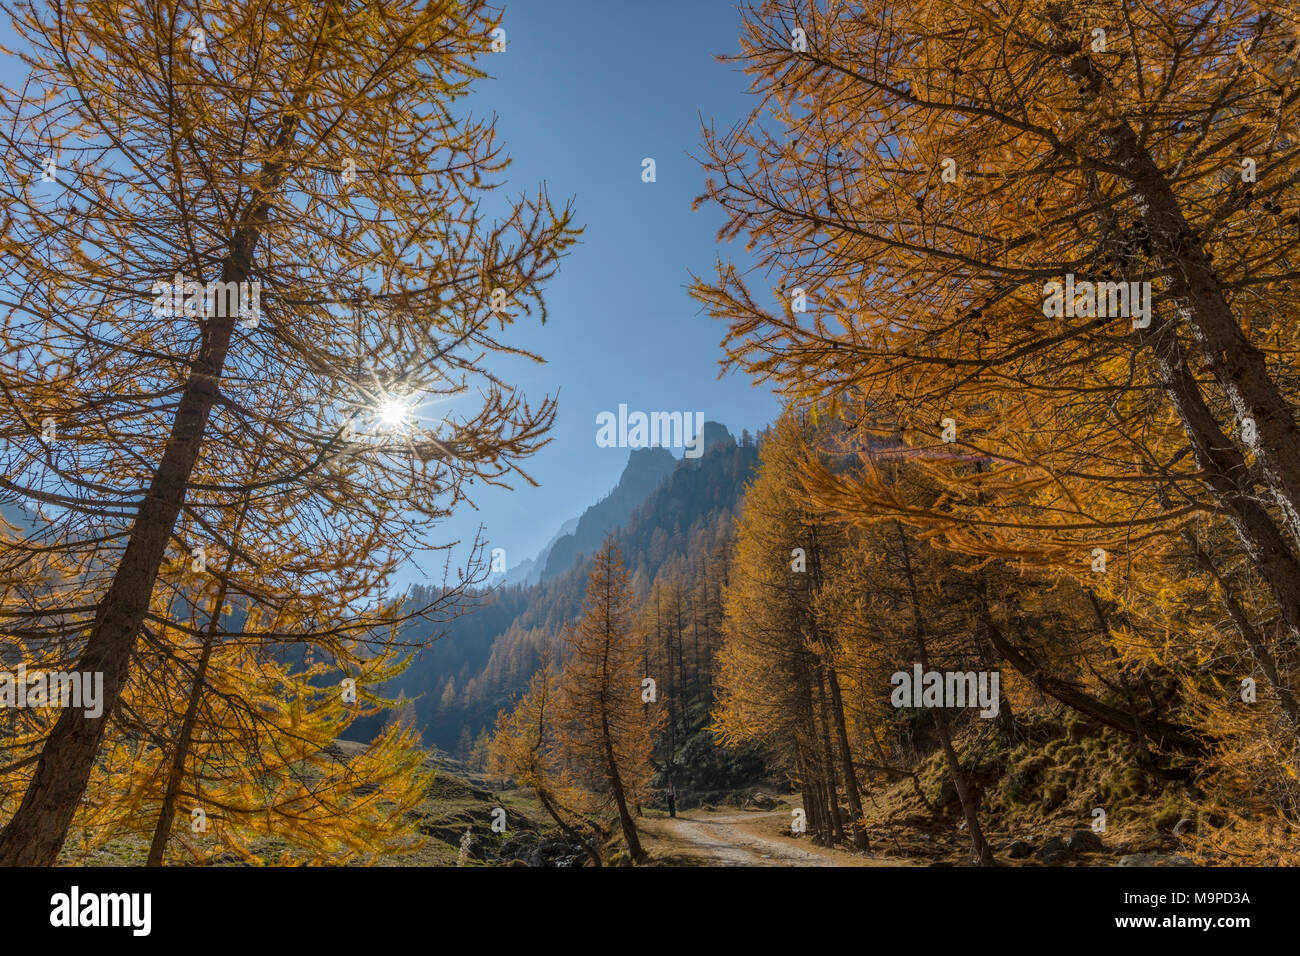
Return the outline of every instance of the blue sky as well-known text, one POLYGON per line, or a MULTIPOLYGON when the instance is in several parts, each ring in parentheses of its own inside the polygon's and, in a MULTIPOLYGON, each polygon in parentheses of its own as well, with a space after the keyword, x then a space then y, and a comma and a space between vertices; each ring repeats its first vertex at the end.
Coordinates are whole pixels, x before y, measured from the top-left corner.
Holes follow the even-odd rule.
MULTIPOLYGON (((733 66, 716 62, 714 55, 738 52, 739 15, 732 2, 673 0, 644 4, 607 0, 517 0, 505 6, 506 52, 484 60, 491 75, 467 101, 475 111, 495 111, 501 136, 514 160, 506 179, 514 191, 545 181, 557 203, 572 195, 586 233, 549 286, 547 326, 527 320, 515 328, 513 341, 545 356, 547 365, 511 364, 502 370, 532 397, 558 392, 560 407, 552 442, 524 466, 542 486, 477 494, 478 513, 467 507, 446 524, 443 539, 470 538, 481 521, 491 545, 504 548, 510 567, 539 550, 561 524, 610 491, 627 461, 627 449, 596 447, 596 415, 626 402, 630 410, 698 411, 738 432, 770 423, 780 409, 774 396, 735 373, 718 380, 722 325, 707 318, 686 292, 690 271, 710 275, 716 255, 745 261, 742 244, 715 245, 721 217, 716 207, 689 208, 705 180, 698 164, 701 116, 723 128, 745 117, 753 104, 745 95, 746 79, 733 66), (641 182, 644 157, 656 159, 657 182, 641 182)), ((429 561, 425 568, 432 577, 440 573, 440 562, 429 561)))

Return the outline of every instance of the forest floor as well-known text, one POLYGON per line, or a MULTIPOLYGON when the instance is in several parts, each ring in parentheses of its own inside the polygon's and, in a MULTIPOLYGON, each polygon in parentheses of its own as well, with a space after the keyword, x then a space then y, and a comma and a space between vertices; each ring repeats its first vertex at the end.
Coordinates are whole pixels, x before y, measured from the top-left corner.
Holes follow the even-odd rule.
POLYGON ((806 837, 798 838, 789 835, 790 812, 785 809, 767 812, 690 810, 671 818, 666 815, 647 816, 637 822, 643 845, 661 866, 788 866, 811 867, 867 866, 913 866, 922 864, 897 857, 878 854, 864 854, 815 846, 806 837))

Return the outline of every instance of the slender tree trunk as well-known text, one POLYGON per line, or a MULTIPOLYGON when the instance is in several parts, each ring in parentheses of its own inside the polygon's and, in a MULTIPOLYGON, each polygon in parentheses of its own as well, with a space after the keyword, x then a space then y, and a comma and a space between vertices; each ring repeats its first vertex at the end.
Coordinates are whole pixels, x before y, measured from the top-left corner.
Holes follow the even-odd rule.
POLYGON ((848 740, 845 715, 838 678, 834 668, 827 666, 827 675, 831 698, 831 710, 834 720, 840 760, 852 822, 853 846, 860 850, 868 850, 870 846, 864 818, 863 806, 848 740))
POLYGON ((828 801, 825 786, 826 776, 819 751, 823 737, 818 727, 817 714, 817 703, 810 670, 810 652, 801 644, 793 652, 792 664, 798 689, 797 699, 807 748, 802 755, 812 788, 822 824, 817 830, 823 845, 832 845, 834 816, 827 813, 827 809, 833 810, 828 801))
POLYGON ((176 807, 184 777, 184 766, 190 750, 193 732, 202 698, 208 665, 215 640, 215 632, 219 619, 221 603, 224 598, 224 587, 218 598, 212 621, 207 629, 172 759, 167 782, 146 865, 163 866, 166 846, 172 830, 176 807))
POLYGON ((662 654, 664 668, 662 676, 666 678, 669 719, 668 724, 668 761, 670 768, 674 764, 676 753, 676 739, 678 720, 676 694, 672 688, 672 674, 670 638, 666 638, 662 622, 661 612, 660 589, 655 586, 656 655, 662 654))
POLYGON ((803 746, 796 744, 796 758, 801 780, 801 797, 805 818, 805 825, 815 843, 821 830, 821 824, 819 808, 821 801, 817 796, 815 780, 808 762, 803 746))
POLYGON ((933 712, 938 733, 950 774, 959 799, 971 838, 976 860, 983 866, 996 866, 996 861, 982 831, 978 816, 978 809, 968 776, 961 766, 953 744, 947 716, 942 708, 935 708, 933 712))
POLYGON ((832 824, 831 831, 833 845, 844 838, 843 825, 840 818, 838 798, 838 783, 831 739, 831 726, 824 674, 819 667, 818 672, 818 699, 821 730, 820 736, 827 788, 828 808, 832 824))
MULTIPOLYGON (((184 777, 184 766, 191 749, 194 729, 202 700, 208 666, 221 621, 221 611, 227 596, 229 575, 234 571, 235 561, 233 554, 226 561, 204 634, 202 647, 172 759, 167 782, 146 865, 159 867, 164 864, 165 850, 172 830, 176 807, 184 777)), ((234 525, 232 537, 232 548, 239 541, 248 510, 246 502, 234 525)), ((259 449, 254 468, 260 467, 265 449, 265 443, 259 449)))
MULTIPOLYGON (((966 820, 975 856, 980 865, 995 866, 996 861, 982 831, 974 798, 967 774, 961 766, 952 741, 947 716, 942 708, 935 708, 934 713, 936 726, 951 777, 966 820)), ((926 649, 926 630, 919 600, 906 539, 901 523, 896 520, 895 525, 899 537, 903 568, 915 624, 916 643, 922 671, 928 671, 929 667, 926 649)))
POLYGON ((567 835, 581 846, 592 861, 595 867, 602 867, 602 861, 598 850, 574 828, 561 817, 546 791, 542 788, 537 788, 535 792, 543 808, 562 830, 567 835))
POLYGON ((607 717, 602 711, 602 731, 607 763, 607 777, 616 801, 622 831, 632 857, 637 862, 644 860, 645 854, 641 846, 634 821, 629 811, 623 783, 617 765, 612 743, 612 737, 607 717))
POLYGON ((807 822, 813 842, 819 845, 829 845, 830 837, 829 822, 826 816, 826 804, 815 757, 813 753, 801 753, 801 760, 805 772, 804 805, 807 822))
MULTIPOLYGON (((815 642, 824 648, 823 663, 829 695, 829 707, 851 820, 852 841, 854 848, 862 850, 870 849, 865 826, 862 802, 848 740, 845 713, 838 676, 832 662, 836 642, 831 633, 822 633, 810 602, 810 632, 815 642)), ((815 594, 822 587, 821 549, 817 526, 811 523, 808 528, 809 539, 811 543, 808 574, 811 593, 815 594)))
POLYGON ((675 594, 673 605, 673 625, 677 632, 677 683, 681 689, 682 726, 690 727, 690 702, 686 688, 685 630, 681 625, 681 591, 675 594))

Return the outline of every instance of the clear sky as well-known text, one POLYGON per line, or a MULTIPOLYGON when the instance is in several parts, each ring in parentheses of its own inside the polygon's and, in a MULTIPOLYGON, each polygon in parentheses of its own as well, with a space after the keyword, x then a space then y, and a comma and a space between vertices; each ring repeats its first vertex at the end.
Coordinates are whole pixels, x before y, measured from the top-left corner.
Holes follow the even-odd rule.
POLYGON ((516 326, 513 340, 544 355, 547 365, 509 365, 510 381, 523 385, 530 397, 558 391, 560 406, 552 442, 525 466, 542 487, 479 494, 479 513, 467 508, 446 524, 447 538, 470 537, 481 520, 491 545, 504 548, 510 567, 538 551, 561 524, 610 491, 627 461, 627 449, 596 447, 596 415, 603 410, 698 411, 738 432, 767 425, 778 413, 777 399, 736 373, 718 379, 722 325, 706 317, 686 292, 690 271, 709 276, 717 254, 745 261, 741 242, 718 247, 714 238, 722 217, 716 207, 689 208, 703 188, 704 175, 698 164, 701 116, 724 128, 748 115, 747 80, 734 66, 717 62, 714 55, 738 52, 739 16, 734 4, 720 0, 512 0, 505 5, 506 51, 484 61, 493 78, 482 82, 470 100, 475 111, 495 111, 499 132, 514 160, 507 179, 515 189, 545 181, 555 202, 573 196, 585 234, 549 287, 550 318, 543 328, 535 320, 516 326), (656 159, 657 182, 641 182, 644 157, 656 159))

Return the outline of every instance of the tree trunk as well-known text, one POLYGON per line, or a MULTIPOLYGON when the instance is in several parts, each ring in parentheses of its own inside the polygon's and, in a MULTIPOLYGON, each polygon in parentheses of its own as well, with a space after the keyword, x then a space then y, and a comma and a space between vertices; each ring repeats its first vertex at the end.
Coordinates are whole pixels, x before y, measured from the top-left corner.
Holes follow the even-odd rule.
POLYGON ((1183 535, 1199 564, 1213 576, 1219 587, 1222 602, 1233 623, 1248 645, 1252 655, 1263 671, 1273 690, 1277 694, 1280 705, 1294 728, 1300 728, 1300 705, 1291 691, 1285 684, 1279 671, 1275 657, 1269 648, 1265 637, 1251 624, 1246 611, 1237 600, 1208 553, 1200 545, 1190 530, 1184 529, 1183 535))
POLYGON ((543 808, 562 830, 567 835, 582 846, 595 867, 602 867, 602 862, 598 850, 574 828, 562 819, 546 792, 543 788, 537 788, 535 791, 543 808))
POLYGON ((844 839, 843 825, 839 815, 838 792, 838 784, 832 747, 830 721, 824 674, 819 667, 818 674, 818 697, 821 731, 820 735, 827 788, 828 811, 830 812, 832 845, 844 839))
MULTIPOLYGON (((936 708, 934 712, 936 726, 950 774, 966 821, 976 859, 980 865, 993 866, 997 863, 982 832, 972 789, 965 771, 960 765, 952 740, 946 713, 942 708, 936 708)), ((926 647, 926 630, 919 600, 906 539, 901 523, 895 519, 895 526, 899 537, 903 568, 915 625, 916 643, 922 671, 929 671, 926 647)))
MULTIPOLYGON (((1042 692, 1077 711, 1127 735, 1136 736, 1137 732, 1131 715, 1098 700, 1075 687, 1047 673, 1007 640, 989 614, 987 605, 981 596, 980 612, 993 645, 1005 661, 1026 677, 1042 692)), ((1187 753, 1195 753, 1204 749, 1204 744, 1191 735, 1191 729, 1183 725, 1153 719, 1144 728, 1149 738, 1165 747, 1171 747, 1187 753)))
POLYGON ((645 857, 633 819, 629 811, 625 792, 613 750, 611 733, 606 715, 602 712, 602 730, 607 762, 607 777, 616 801, 622 831, 632 857, 637 862, 641 862, 645 857))
POLYGON ((190 750, 193 732, 202 698, 207 669, 215 639, 215 631, 219 618, 221 603, 224 597, 224 589, 218 597, 215 611, 206 633, 172 760, 158 820, 156 824, 146 866, 162 866, 167 843, 170 836, 175 815, 175 810, 184 776, 184 766, 190 750))
MULTIPOLYGON (((1131 125, 1121 120, 1103 131, 1111 146, 1111 158, 1127 172, 1146 230, 1170 278, 1172 297, 1186 303, 1184 314, 1200 349, 1237 415, 1254 419, 1258 438, 1254 450, 1264 480, 1278 505, 1293 543, 1300 547, 1300 434, 1286 398, 1270 376, 1264 354, 1245 337, 1201 240, 1187 222, 1172 187, 1131 125)), ((1061 57, 1068 74, 1081 85, 1085 96, 1095 101, 1103 98, 1109 86, 1079 42, 1071 55, 1061 57)))
POLYGON ((839 753, 852 822, 853 846, 860 850, 870 850, 870 845, 865 825, 862 801, 848 741, 846 723, 840 687, 835 669, 828 666, 827 674, 831 698, 831 710, 834 720, 839 753))
MULTIPOLYGON (((982 866, 996 866, 996 861, 982 832, 978 816, 978 809, 968 776, 960 764, 952 740, 946 713, 942 708, 934 708, 935 721, 949 771, 960 802, 970 835, 976 860, 982 866)), ((926 664, 922 661, 922 668, 926 669, 926 664)))

